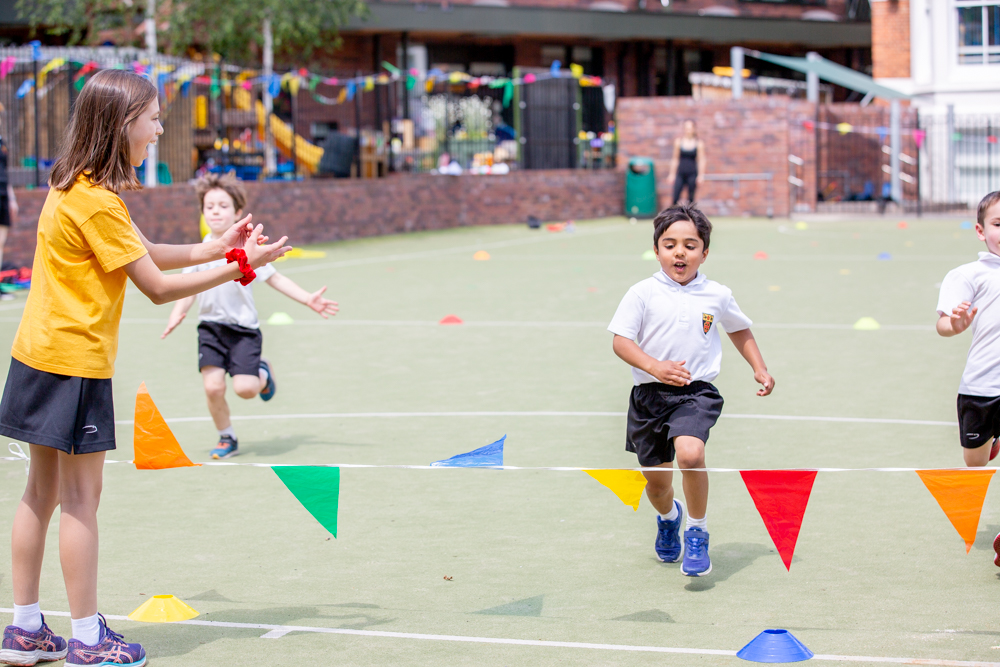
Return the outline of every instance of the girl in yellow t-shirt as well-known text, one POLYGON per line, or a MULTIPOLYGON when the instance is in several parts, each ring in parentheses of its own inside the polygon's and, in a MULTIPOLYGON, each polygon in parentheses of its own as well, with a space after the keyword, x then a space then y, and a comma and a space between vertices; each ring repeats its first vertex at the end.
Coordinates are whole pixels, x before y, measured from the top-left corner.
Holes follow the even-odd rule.
POLYGON ((111 382, 118 343, 118 332, 127 278, 158 305, 195 294, 233 280, 250 282, 256 269, 285 254, 284 238, 271 245, 247 215, 213 243, 178 246, 150 243, 132 222, 118 192, 141 187, 133 170, 147 158, 147 148, 162 133, 156 87, 144 77, 122 70, 104 70, 92 77, 79 94, 61 154, 53 167, 48 195, 39 220, 32 286, 12 350, 11 364, 0 406, 0 433, 29 443, 31 455, 27 486, 15 515, 12 534, 14 621, 4 631, 0 662, 27 665, 66 658, 66 665, 124 664, 139 666, 146 663, 145 650, 108 629, 97 606, 98 538, 97 513, 106 451, 116 449, 111 382), (47 526, 57 505, 60 509, 60 556, 71 614, 72 636, 68 643, 49 629, 39 611, 39 583, 47 526), (161 271, 200 264, 226 257, 231 263, 208 272, 166 275, 161 271))

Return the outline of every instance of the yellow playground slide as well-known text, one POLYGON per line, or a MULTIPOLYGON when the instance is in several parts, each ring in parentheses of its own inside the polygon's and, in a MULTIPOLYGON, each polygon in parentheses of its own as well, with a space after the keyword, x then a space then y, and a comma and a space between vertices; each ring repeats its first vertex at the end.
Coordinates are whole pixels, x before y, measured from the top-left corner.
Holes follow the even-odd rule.
MULTIPOLYGON (((316 174, 323 152, 322 148, 313 144, 300 135, 295 134, 295 158, 299 166, 304 169, 310 174, 316 174)), ((292 157, 292 137, 293 133, 291 127, 272 113, 270 118, 271 122, 271 128, 277 148, 285 155, 290 158, 292 157)), ((262 102, 256 101, 256 108, 260 135, 263 136, 265 131, 265 112, 262 102)))

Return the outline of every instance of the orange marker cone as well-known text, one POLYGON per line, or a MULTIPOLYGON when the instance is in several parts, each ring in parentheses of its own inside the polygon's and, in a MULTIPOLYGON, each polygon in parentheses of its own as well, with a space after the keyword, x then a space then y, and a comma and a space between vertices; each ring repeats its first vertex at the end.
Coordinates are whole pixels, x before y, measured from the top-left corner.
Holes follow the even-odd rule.
POLYGON ((136 398, 134 429, 134 464, 136 468, 148 470, 196 466, 185 454, 151 398, 144 381, 138 390, 136 398))
POLYGON ((439 323, 441 325, 454 325, 463 324, 463 320, 457 316, 453 314, 449 314, 440 320, 439 323))
POLYGON ((917 473, 946 515, 965 543, 969 554, 976 537, 982 508, 987 490, 995 470, 918 470, 917 473))

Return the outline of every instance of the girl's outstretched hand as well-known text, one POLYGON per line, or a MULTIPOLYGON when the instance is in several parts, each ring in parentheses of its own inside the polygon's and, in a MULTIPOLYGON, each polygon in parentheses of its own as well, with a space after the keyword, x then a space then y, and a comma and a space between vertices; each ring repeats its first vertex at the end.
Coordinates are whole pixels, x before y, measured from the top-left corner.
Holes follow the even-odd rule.
POLYGON ((165 330, 161 335, 161 339, 165 339, 186 317, 186 312, 172 312, 169 319, 165 330))
POLYGON ((236 248, 243 248, 253 232, 252 215, 248 214, 245 218, 241 219, 232 226, 219 238, 219 242, 222 247, 223 253, 236 248))
POLYGON ((262 225, 258 224, 252 231, 242 247, 246 253, 248 262, 255 269, 272 262, 282 256, 293 248, 284 245, 288 237, 284 236, 276 242, 272 244, 262 244, 261 239, 262 225))
POLYGON ((754 376, 756 381, 764 387, 756 392, 758 396, 766 396, 770 394, 775 386, 775 381, 766 370, 756 371, 754 376))
POLYGON ((328 287, 324 286, 310 295, 306 305, 326 319, 331 315, 336 315, 339 310, 338 303, 325 298, 322 296, 328 287))

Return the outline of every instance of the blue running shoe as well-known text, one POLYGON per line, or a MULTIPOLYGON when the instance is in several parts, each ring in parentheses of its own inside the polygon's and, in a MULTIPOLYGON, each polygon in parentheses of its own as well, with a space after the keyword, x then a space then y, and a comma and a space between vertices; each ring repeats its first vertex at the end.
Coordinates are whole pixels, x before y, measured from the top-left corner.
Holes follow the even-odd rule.
POLYGON ((138 643, 127 643, 122 636, 110 630, 107 626, 104 617, 100 615, 100 629, 99 640, 96 645, 89 646, 76 639, 70 639, 68 646, 68 653, 65 664, 93 667, 109 667, 115 665, 130 665, 134 667, 140 667, 146 664, 146 655, 144 649, 138 643))
POLYGON ((238 454, 238 440, 228 435, 222 435, 217 445, 211 452, 212 458, 217 460, 229 458, 238 454))
POLYGON ((276 385, 273 370, 269 362, 265 359, 261 358, 260 363, 260 368, 266 372, 268 377, 267 382, 264 388, 260 393, 260 398, 264 401, 269 401, 273 397, 276 390, 276 385))
POLYGON ((666 563, 676 563, 682 559, 684 552, 684 545, 680 538, 680 527, 684 517, 684 506, 675 498, 674 505, 678 512, 677 518, 672 521, 664 520, 659 516, 657 516, 658 533, 655 543, 655 550, 658 561, 666 563))
POLYGON ((39 662, 45 662, 61 660, 67 656, 67 643, 63 638, 54 634, 45 623, 43 615, 41 628, 33 633, 13 625, 5 627, 0 653, 0 663, 12 665, 32 666, 39 662))
POLYGON ((703 576, 711 573, 712 567, 708 553, 709 545, 709 533, 701 528, 694 527, 684 531, 684 539, 686 551, 681 568, 682 575, 691 576, 703 576))

